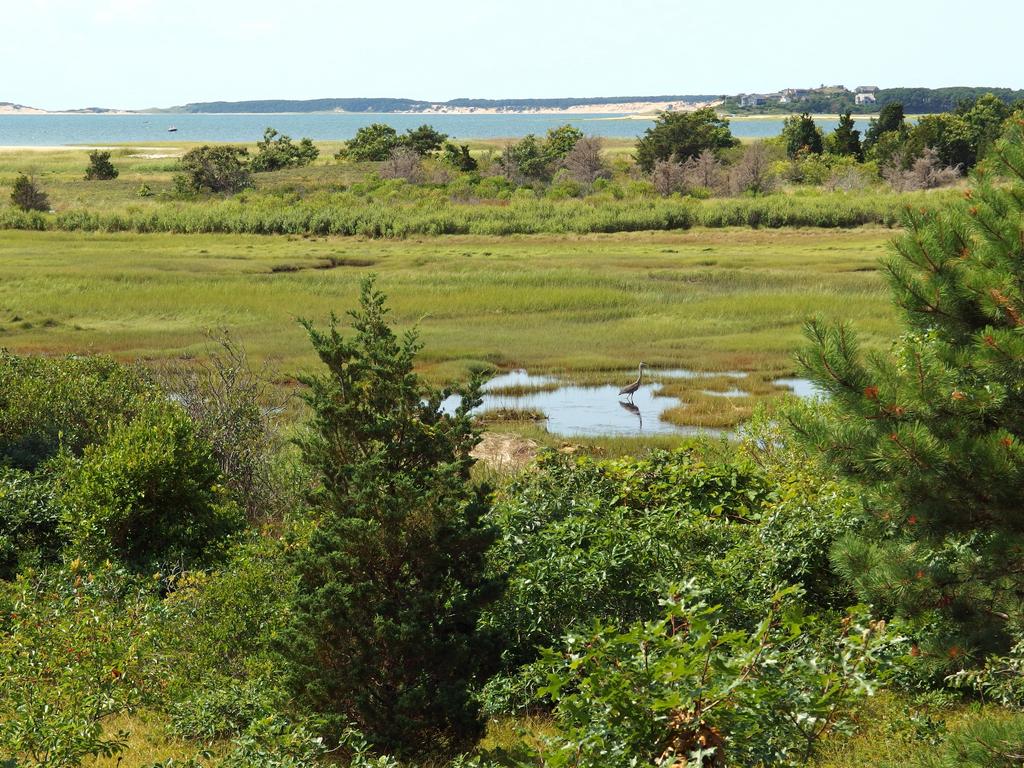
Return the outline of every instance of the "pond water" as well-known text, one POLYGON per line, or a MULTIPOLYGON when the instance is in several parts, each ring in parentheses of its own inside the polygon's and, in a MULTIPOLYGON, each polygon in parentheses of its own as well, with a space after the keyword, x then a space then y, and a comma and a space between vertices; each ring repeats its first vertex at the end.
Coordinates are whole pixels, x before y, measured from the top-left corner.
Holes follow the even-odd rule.
POLYGON ((824 396, 825 392, 808 379, 800 378, 781 378, 773 381, 774 385, 785 387, 793 391, 798 397, 812 399, 820 398, 824 396))
MULTIPOLYGON (((677 398, 661 395, 659 382, 668 379, 695 379, 725 376, 737 380, 748 377, 748 373, 736 371, 707 372, 684 369, 649 370, 644 383, 633 396, 632 401, 618 394, 621 384, 626 383, 632 374, 620 374, 621 382, 614 384, 584 386, 549 375, 532 375, 524 370, 515 370, 493 377, 483 386, 483 401, 476 413, 501 410, 542 412, 547 431, 558 436, 577 437, 664 435, 694 436, 699 435, 717 436, 734 434, 732 430, 677 425, 661 419, 666 411, 683 403, 677 398)), ((818 397, 822 392, 807 379, 785 378, 774 380, 776 385, 790 389, 799 397, 818 397)), ((742 397, 748 393, 737 386, 724 391, 704 390, 706 394, 721 397, 742 397)), ((442 409, 451 414, 459 406, 460 398, 454 394, 442 403, 442 409)))
MULTIPOLYGON (((631 402, 617 394, 621 385, 627 382, 624 374, 622 383, 597 386, 583 386, 561 381, 556 377, 531 375, 523 369, 493 377, 484 387, 483 402, 478 412, 506 409, 539 411, 545 415, 545 426, 549 433, 564 436, 714 435, 726 434, 724 430, 676 425, 660 419, 666 410, 681 404, 677 398, 658 395, 660 384, 644 383, 634 395, 631 402), (513 387, 538 388, 521 394, 504 394, 496 391, 513 387)), ((677 370, 651 373, 654 378, 690 378, 702 375, 696 372, 677 370)), ((459 396, 452 396, 441 405, 446 411, 451 412, 459 405, 459 396)))

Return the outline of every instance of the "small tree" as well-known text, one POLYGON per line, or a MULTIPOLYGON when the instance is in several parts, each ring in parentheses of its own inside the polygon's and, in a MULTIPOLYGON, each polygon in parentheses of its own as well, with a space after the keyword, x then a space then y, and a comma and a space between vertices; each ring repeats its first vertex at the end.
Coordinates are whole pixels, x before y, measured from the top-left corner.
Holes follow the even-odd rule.
POLYGON ((732 135, 727 120, 719 116, 711 107, 689 112, 666 112, 659 115, 653 127, 647 129, 636 145, 636 161, 644 172, 651 173, 657 160, 676 159, 679 163, 697 155, 706 149, 714 151, 735 146, 739 143, 732 135))
POLYGON ((901 140, 905 139, 907 131, 903 106, 901 102, 889 102, 882 107, 877 118, 871 120, 864 139, 864 147, 865 151, 871 150, 884 134, 897 134, 901 140))
POLYGON ((571 179, 582 184, 593 184, 598 178, 611 178, 611 173, 604 161, 602 154, 603 142, 599 137, 585 137, 579 139, 565 156, 561 164, 571 179))
POLYGON ((11 201, 14 206, 24 211, 49 211, 50 205, 47 194, 38 187, 34 180, 24 174, 19 174, 12 186, 11 201))
POLYGON ((382 166, 380 172, 381 177, 387 179, 402 179, 412 183, 419 183, 423 178, 423 166, 421 155, 410 147, 401 146, 394 149, 382 166))
POLYGON ((424 124, 415 129, 409 129, 401 139, 401 144, 423 158, 435 155, 440 150, 448 137, 446 134, 441 133, 428 124, 424 124))
POLYGON ((859 161, 863 160, 863 150, 860 139, 860 132, 854 128, 855 122, 849 110, 839 116, 839 122, 833 133, 828 137, 827 148, 830 153, 842 156, 852 156, 859 161))
POLYGON ((303 377, 313 420, 298 441, 304 460, 320 482, 311 500, 319 520, 310 541, 295 553, 299 593, 285 645, 295 691, 330 723, 330 735, 336 740, 351 722, 378 748, 403 756, 457 753, 475 742, 482 729, 472 693, 489 664, 488 646, 476 629, 478 614, 496 593, 483 574, 485 552, 494 537, 480 520, 487 507, 485 490, 470 483, 471 450, 478 440, 468 412, 479 403, 479 381, 474 379, 452 416, 440 409, 444 393, 425 388, 412 369, 420 345, 413 331, 399 338, 388 324, 384 298, 370 278, 363 282, 359 310, 352 313, 354 336, 343 338, 334 322, 326 333, 304 324, 327 372, 303 377))
POLYGON ((205 145, 188 151, 179 161, 180 172, 175 178, 175 184, 179 193, 184 194, 212 193, 217 194, 236 194, 251 185, 251 176, 248 164, 248 152, 245 148, 234 146, 213 146, 205 145))
POLYGON ((395 129, 387 124, 375 123, 359 129, 353 139, 349 140, 336 156, 342 159, 346 159, 358 162, 374 161, 378 162, 386 160, 392 151, 400 145, 401 141, 395 129))
POLYGON ((823 135, 811 116, 806 113, 794 115, 785 119, 782 131, 782 136, 789 157, 794 158, 800 153, 821 154, 823 150, 823 135))
POLYGON ((705 149, 698 155, 684 162, 685 183, 688 188, 701 188, 713 192, 718 191, 722 188, 724 172, 721 163, 712 151, 705 149))
POLYGON ((683 192, 687 189, 685 169, 683 164, 670 160, 657 160, 651 173, 651 180, 657 193, 663 196, 667 196, 679 192, 683 192))
POLYGON ((1024 124, 1017 120, 1009 136, 992 150, 993 168, 1006 178, 998 184, 989 172, 980 173, 964 200, 938 212, 907 208, 904 233, 884 263, 895 301, 902 310, 904 330, 888 354, 860 355, 851 329, 812 322, 807 329, 813 344, 799 356, 804 371, 830 395, 832 406, 808 410, 792 420, 799 434, 835 468, 872 493, 874 514, 862 535, 844 540, 834 551, 834 559, 868 600, 913 624, 921 642, 920 655, 941 665, 962 666, 975 654, 1009 648, 1012 631, 1024 622, 1024 574, 1019 567, 1024 541, 1020 500, 1024 495, 1024 447, 1020 435, 1024 414, 1024 335, 1024 249, 1021 225, 1024 202, 1024 124))
POLYGON ((470 172, 478 170, 478 162, 470 153, 468 145, 456 145, 447 141, 444 146, 444 161, 459 171, 470 172))
POLYGON ((257 172, 273 171, 288 167, 300 167, 310 165, 319 155, 319 151, 309 138, 304 138, 297 144, 293 143, 289 136, 279 134, 275 129, 268 127, 265 131, 263 139, 257 143, 257 152, 250 164, 252 171, 257 172))
POLYGON ((775 184, 776 179, 771 167, 772 163, 770 154, 767 145, 763 142, 757 142, 747 147, 741 157, 730 171, 730 186, 733 194, 741 194, 747 192, 755 194, 761 194, 771 191, 775 184))
POLYGON ((110 161, 111 153, 107 151, 93 150, 89 155, 90 163, 85 175, 85 180, 112 180, 118 177, 119 173, 110 161))

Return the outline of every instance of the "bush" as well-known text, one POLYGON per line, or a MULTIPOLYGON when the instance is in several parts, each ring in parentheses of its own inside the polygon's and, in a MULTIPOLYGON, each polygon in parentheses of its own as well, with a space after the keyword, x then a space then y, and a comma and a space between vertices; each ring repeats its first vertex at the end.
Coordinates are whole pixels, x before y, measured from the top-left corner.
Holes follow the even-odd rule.
POLYGON ((719 117, 713 108, 709 107, 691 112, 663 112, 657 118, 654 126, 647 129, 636 145, 636 160, 641 169, 649 174, 658 160, 674 160, 679 163, 698 155, 704 150, 717 151, 738 145, 738 140, 734 139, 729 128, 728 120, 719 117))
POLYGON ((143 403, 155 395, 156 390, 139 371, 104 357, 80 357, 48 358, 39 356, 21 357, 0 350, 0 465, 33 470, 62 449, 74 455, 80 454, 86 445, 103 439, 111 423, 132 419, 143 403))
POLYGON ((289 167, 302 167, 311 164, 319 155, 319 151, 308 138, 303 138, 296 146, 289 136, 279 134, 275 129, 268 127, 265 131, 263 139, 257 143, 257 152, 251 162, 250 167, 253 172, 263 172, 274 171, 289 167))
POLYGON ((247 162, 248 152, 245 148, 225 145, 212 146, 207 145, 190 150, 181 157, 178 166, 180 172, 175 178, 175 186, 178 193, 184 195, 208 193, 221 194, 234 194, 251 186, 250 170, 247 162))
POLYGON ((108 565, 90 573, 75 561, 68 568, 27 575, 10 584, 0 584, 0 728, 0 756, 19 760, 18 765, 52 768, 73 768, 89 757, 117 755, 126 745, 127 733, 109 728, 111 719, 134 708, 143 702, 149 680, 158 677, 161 668, 151 654, 155 620, 161 608, 151 593, 152 585, 139 583, 108 565))
POLYGON ((55 562, 63 544, 58 534, 59 513, 55 504, 51 477, 45 472, 31 473, 26 471, 0 467, 0 580, 10 580, 27 567, 39 567, 55 562))
POLYGON ((299 441, 304 459, 321 484, 312 499, 319 520, 308 544, 295 552, 299 588, 285 645, 295 692, 338 733, 351 722, 378 748, 406 756, 455 754, 476 741, 482 727, 472 693, 489 665, 489 645, 476 628, 478 615, 494 594, 494 585, 483 576, 483 556, 493 537, 480 520, 486 509, 486 490, 472 486, 469 475, 473 460, 468 454, 478 440, 468 411, 479 403, 479 380, 472 383, 455 415, 445 415, 439 406, 446 393, 426 389, 412 370, 419 344, 413 332, 398 338, 386 322, 385 300, 370 278, 363 283, 359 311, 351 312, 355 334, 346 340, 334 324, 325 334, 305 325, 327 373, 303 378, 313 419, 299 441))
POLYGON ((197 434, 194 426, 180 408, 155 402, 146 406, 132 422, 113 425, 103 441, 86 447, 80 458, 67 457, 59 467, 61 531, 72 551, 90 561, 119 560, 135 572, 151 573, 163 569, 177 570, 206 565, 222 552, 226 536, 238 529, 241 516, 229 499, 210 445, 197 434))
POLYGON ((736 765, 798 766, 808 763, 820 738, 843 724, 853 704, 872 692, 885 624, 862 624, 859 614, 847 619, 840 630, 824 627, 818 618, 801 614, 795 589, 781 591, 770 600, 766 614, 753 631, 735 631, 722 618, 720 608, 709 606, 689 584, 671 591, 658 618, 623 630, 600 624, 589 634, 569 636, 564 653, 546 652, 549 682, 540 692, 555 700, 560 733, 546 742, 544 765, 620 767, 672 764, 712 768, 736 765), (815 647, 813 636, 834 631, 815 647))
POLYGON ((93 150, 89 155, 90 163, 85 175, 85 180, 112 180, 118 177, 119 173, 110 161, 110 151, 93 150))
POLYGON ((497 499, 490 518, 502 533, 489 558, 492 571, 508 576, 507 591, 484 616, 483 623, 506 641, 501 677, 489 683, 487 707, 495 713, 515 710, 524 704, 534 676, 520 669, 536 660, 536 648, 557 643, 565 634, 584 631, 597 621, 623 628, 632 622, 654 618, 660 597, 671 583, 694 577, 714 601, 724 604, 731 626, 753 626, 780 583, 804 583, 808 602, 823 611, 844 605, 849 596, 836 582, 828 560, 828 548, 838 535, 849 529, 856 500, 809 468, 792 466, 769 476, 748 462, 708 464, 683 451, 655 454, 644 460, 572 461, 553 455, 541 458, 536 471, 516 480, 497 499))
POLYGON ((19 174, 13 185, 10 199, 13 206, 25 212, 33 211, 46 212, 50 210, 50 203, 47 195, 37 185, 34 180, 23 174, 19 174))

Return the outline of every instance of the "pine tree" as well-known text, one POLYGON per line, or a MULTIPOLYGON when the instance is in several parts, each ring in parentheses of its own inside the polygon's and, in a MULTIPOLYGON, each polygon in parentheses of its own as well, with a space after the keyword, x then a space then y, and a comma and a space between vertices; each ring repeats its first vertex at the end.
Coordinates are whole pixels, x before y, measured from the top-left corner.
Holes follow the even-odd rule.
POLYGON ((786 146, 788 156, 793 159, 800 153, 821 154, 823 150, 823 136, 812 117, 807 112, 800 115, 793 115, 785 119, 782 131, 782 136, 786 146))
POLYGON ((977 172, 965 199, 940 211, 906 210, 904 232, 883 264, 896 302, 901 309, 905 330, 888 353, 860 354, 852 330, 813 322, 807 329, 813 344, 799 356, 804 370, 830 395, 831 404, 792 418, 797 431, 833 466, 868 489, 874 511, 862 534, 839 543, 833 554, 838 566, 852 578, 864 597, 908 621, 922 643, 916 650, 947 668, 968 664, 972 656, 1006 648, 1024 618, 1024 120, 1018 118, 993 150, 987 168, 977 172))
POLYGON ((839 115, 839 122, 831 137, 830 150, 834 154, 854 157, 859 161, 863 161, 863 151, 860 139, 860 132, 854 128, 855 123, 850 111, 839 115))
POLYGON ((484 555, 494 536, 480 521, 487 508, 487 490, 470 483, 471 450, 478 440, 468 413, 479 401, 479 380, 473 379, 454 415, 442 413, 441 400, 449 393, 425 389, 412 368, 420 344, 414 331, 398 338, 388 324, 385 300, 370 278, 363 283, 360 310, 351 312, 354 334, 349 340, 338 332, 336 317, 326 333, 304 324, 327 373, 303 377, 313 418, 298 442, 305 462, 321 483, 311 499, 318 520, 310 541, 294 557, 301 584, 284 645, 297 694, 328 721, 328 736, 337 738, 348 724, 355 724, 377 749, 402 756, 455 753, 476 742, 481 726, 472 694, 492 656, 487 639, 477 631, 477 616, 497 592, 483 574, 484 555))

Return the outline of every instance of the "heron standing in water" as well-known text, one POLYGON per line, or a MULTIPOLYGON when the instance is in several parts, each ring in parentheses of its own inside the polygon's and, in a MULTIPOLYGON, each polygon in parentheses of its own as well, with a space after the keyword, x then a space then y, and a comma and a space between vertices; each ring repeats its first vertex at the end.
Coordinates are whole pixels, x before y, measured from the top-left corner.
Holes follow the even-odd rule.
POLYGON ((636 381, 620 389, 619 395, 628 395, 631 403, 635 393, 641 385, 644 368, 648 366, 643 362, 640 362, 638 369, 638 377, 636 381))

